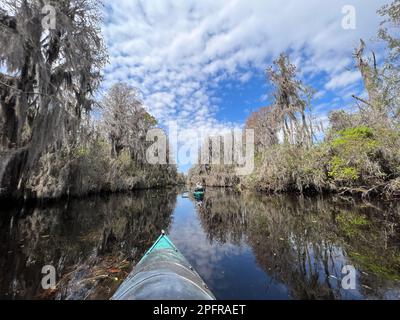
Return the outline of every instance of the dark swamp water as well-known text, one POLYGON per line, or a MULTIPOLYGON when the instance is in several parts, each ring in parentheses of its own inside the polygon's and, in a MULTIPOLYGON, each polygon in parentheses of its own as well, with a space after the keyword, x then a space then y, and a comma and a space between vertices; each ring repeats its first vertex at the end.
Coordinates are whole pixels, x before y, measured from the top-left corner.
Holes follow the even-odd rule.
POLYGON ((269 196, 252 193, 239 194, 223 189, 207 190, 203 201, 183 197, 176 189, 146 191, 130 194, 95 197, 43 206, 21 208, 0 206, 0 299, 109 299, 136 263, 164 229, 180 250, 203 278, 218 299, 400 299, 400 204, 396 202, 376 202, 370 203, 333 197, 317 197, 269 196), (46 265, 54 265, 57 273, 57 289, 44 291, 41 286, 42 267, 46 265), (341 285, 343 265, 353 265, 356 269, 356 289, 344 290, 341 285))

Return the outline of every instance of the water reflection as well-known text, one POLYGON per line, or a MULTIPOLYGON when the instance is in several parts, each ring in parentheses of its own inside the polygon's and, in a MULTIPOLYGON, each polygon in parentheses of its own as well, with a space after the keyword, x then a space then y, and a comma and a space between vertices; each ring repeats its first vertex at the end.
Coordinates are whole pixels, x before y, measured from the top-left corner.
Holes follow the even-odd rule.
POLYGON ((68 299, 84 299, 109 298, 130 270, 133 264, 137 262, 158 235, 162 229, 168 230, 176 199, 176 192, 172 190, 154 190, 150 192, 143 192, 131 195, 117 195, 91 198, 38 208, 24 209, 15 208, 1 212, 0 267, 0 298, 13 299, 38 299, 45 298, 68 299), (54 265, 57 271, 57 289, 50 292, 41 289, 41 268, 45 265, 54 265))
POLYGON ((253 193, 238 194, 233 192, 219 190, 211 192, 208 189, 203 206, 198 210, 202 226, 210 241, 216 241, 223 244, 228 242, 238 244, 244 241, 250 246, 260 267, 275 280, 286 285, 289 290, 289 297, 297 299, 309 299, 386 298, 399 298, 400 261, 399 242, 399 230, 398 226, 400 207, 395 203, 384 204, 356 203, 347 199, 290 197, 286 196, 263 196, 253 193), (348 264, 354 265, 358 271, 358 283, 357 290, 343 290, 341 286, 342 267, 348 264))
POLYGON ((196 199, 191 195, 179 196, 177 190, 153 190, 132 194, 95 197, 39 207, 0 209, 0 299, 108 299, 163 229, 167 230, 174 242, 201 275, 219 299, 400 299, 400 259, 399 238, 400 204, 394 202, 384 203, 369 203, 333 197, 319 197, 315 198, 280 196, 267 196, 254 193, 238 193, 220 189, 208 189, 203 199, 196 199), (41 268, 49 263, 57 268, 57 289, 45 292, 41 287, 41 268), (341 289, 342 265, 353 264, 357 270, 357 290, 345 290, 341 289))

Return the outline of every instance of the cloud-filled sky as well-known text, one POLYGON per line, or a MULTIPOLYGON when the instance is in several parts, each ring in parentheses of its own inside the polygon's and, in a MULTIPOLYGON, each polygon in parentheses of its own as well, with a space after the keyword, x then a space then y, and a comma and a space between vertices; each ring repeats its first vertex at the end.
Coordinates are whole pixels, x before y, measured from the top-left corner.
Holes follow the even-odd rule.
POLYGON ((250 112, 271 103, 264 71, 281 52, 286 52, 298 67, 300 78, 318 91, 312 105, 318 118, 325 119, 328 111, 342 107, 351 107, 351 94, 362 94, 363 90, 360 84, 360 75, 354 67, 352 54, 361 37, 372 46, 381 19, 375 11, 389 0, 200 0, 120 0, 105 2, 103 31, 109 48, 110 64, 105 71, 106 87, 117 81, 128 82, 142 91, 144 102, 150 111, 164 127, 171 121, 177 121, 180 141, 189 142, 198 135, 198 129, 210 133, 221 133, 225 130, 242 126, 250 112), (346 30, 342 28, 343 13, 341 8, 351 4, 356 10, 356 29, 346 30))

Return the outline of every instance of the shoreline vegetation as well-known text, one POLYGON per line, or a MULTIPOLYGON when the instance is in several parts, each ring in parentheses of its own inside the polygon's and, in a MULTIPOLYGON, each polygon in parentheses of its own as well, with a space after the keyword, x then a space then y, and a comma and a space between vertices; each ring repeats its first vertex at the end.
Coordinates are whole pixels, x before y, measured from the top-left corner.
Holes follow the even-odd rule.
MULTIPOLYGON (((274 88, 272 105, 252 113, 247 120, 245 129, 253 129, 255 134, 255 170, 250 176, 236 176, 233 165, 221 165, 211 164, 197 165, 190 170, 187 183, 191 185, 199 181, 207 186, 232 187, 238 190, 249 189, 270 193, 294 192, 299 193, 334 193, 364 197, 379 197, 389 199, 400 198, 400 54, 400 40, 395 32, 399 32, 400 18, 400 1, 397 0, 377 11, 384 19, 378 32, 379 40, 386 45, 386 55, 381 63, 377 62, 376 54, 372 51, 367 57, 365 41, 361 40, 359 47, 355 49, 354 59, 363 81, 365 92, 361 97, 353 95, 355 104, 350 111, 340 110, 329 113, 329 125, 326 130, 313 118, 311 101, 314 91, 299 79, 297 69, 290 61, 288 55, 282 54, 266 72, 267 77, 274 88)), ((210 149, 210 157, 223 151, 223 143, 213 151, 210 138, 204 145, 210 149)), ((224 137, 213 137, 222 141, 224 137)))
MULTIPOLYGON (((146 132, 157 127, 157 121, 146 109, 138 90, 124 83, 115 83, 99 98, 99 89, 103 81, 102 73, 108 61, 107 49, 102 38, 100 6, 97 1, 56 2, 57 23, 54 29, 45 30, 40 22, 42 16, 40 2, 26 1, 19 6, 10 2, 8 10, 0 9, 0 62, 2 67, 0 71, 0 198, 19 199, 56 199, 64 197, 81 197, 92 193, 117 192, 181 184, 185 179, 174 164, 154 165, 146 162, 146 151, 152 142, 146 141, 146 132)), ((378 12, 384 20, 378 32, 379 40, 386 45, 386 57, 378 61, 374 52, 367 54, 365 41, 361 41, 354 54, 355 64, 364 80, 365 94, 353 97, 356 105, 351 111, 338 110, 329 114, 329 128, 324 130, 312 114, 312 97, 316 92, 298 79, 298 70, 283 53, 265 73, 274 88, 272 105, 255 112, 247 119, 245 128, 255 130, 255 171, 247 177, 240 177, 234 174, 234 166, 214 165, 196 165, 189 172, 186 182, 190 185, 199 181, 208 186, 216 186, 272 192, 332 192, 355 195, 400 198, 400 76, 400 41, 395 31, 399 29, 400 0, 395 0, 378 12)))
POLYGON ((104 95, 99 97, 98 90, 102 83, 102 72, 108 61, 107 49, 101 35, 101 5, 96 1, 54 2, 57 22, 53 29, 45 30, 42 24, 42 6, 40 1, 23 1, 20 6, 17 2, 9 2, 7 10, 0 9, 0 62, 2 66, 0 74, 0 197, 18 199, 55 199, 63 197, 78 197, 99 192, 115 192, 157 187, 177 184, 182 178, 175 165, 149 165, 146 160, 146 150, 151 143, 146 140, 146 133, 157 126, 157 120, 146 111, 138 90, 124 83, 113 84, 104 95))

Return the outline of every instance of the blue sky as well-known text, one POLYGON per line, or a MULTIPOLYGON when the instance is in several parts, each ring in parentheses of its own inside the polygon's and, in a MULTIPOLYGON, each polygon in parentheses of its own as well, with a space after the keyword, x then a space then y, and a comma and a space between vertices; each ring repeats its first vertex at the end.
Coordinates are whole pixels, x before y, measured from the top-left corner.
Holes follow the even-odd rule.
MULTIPOLYGON (((354 103, 350 95, 364 95, 359 73, 354 67, 352 55, 361 37, 375 50, 378 45, 373 41, 381 18, 375 12, 388 0, 289 0, 285 1, 271 0, 204 0, 200 1, 178 0, 121 0, 116 1, 105 1, 103 30, 110 54, 110 64, 105 71, 105 88, 118 81, 126 81, 141 90, 148 109, 164 127, 171 121, 177 121, 180 143, 195 143, 199 130, 212 134, 220 134, 232 128, 242 127, 249 113, 270 104, 269 90, 264 71, 281 52, 286 52, 299 69, 299 77, 318 92, 313 102, 314 115, 326 124, 328 111, 340 108, 350 109, 354 103), (352 5, 356 11, 356 29, 344 30, 341 23, 344 16, 342 9, 346 5, 352 5)), ((180 169, 185 172, 189 166, 179 164, 180 169)))

